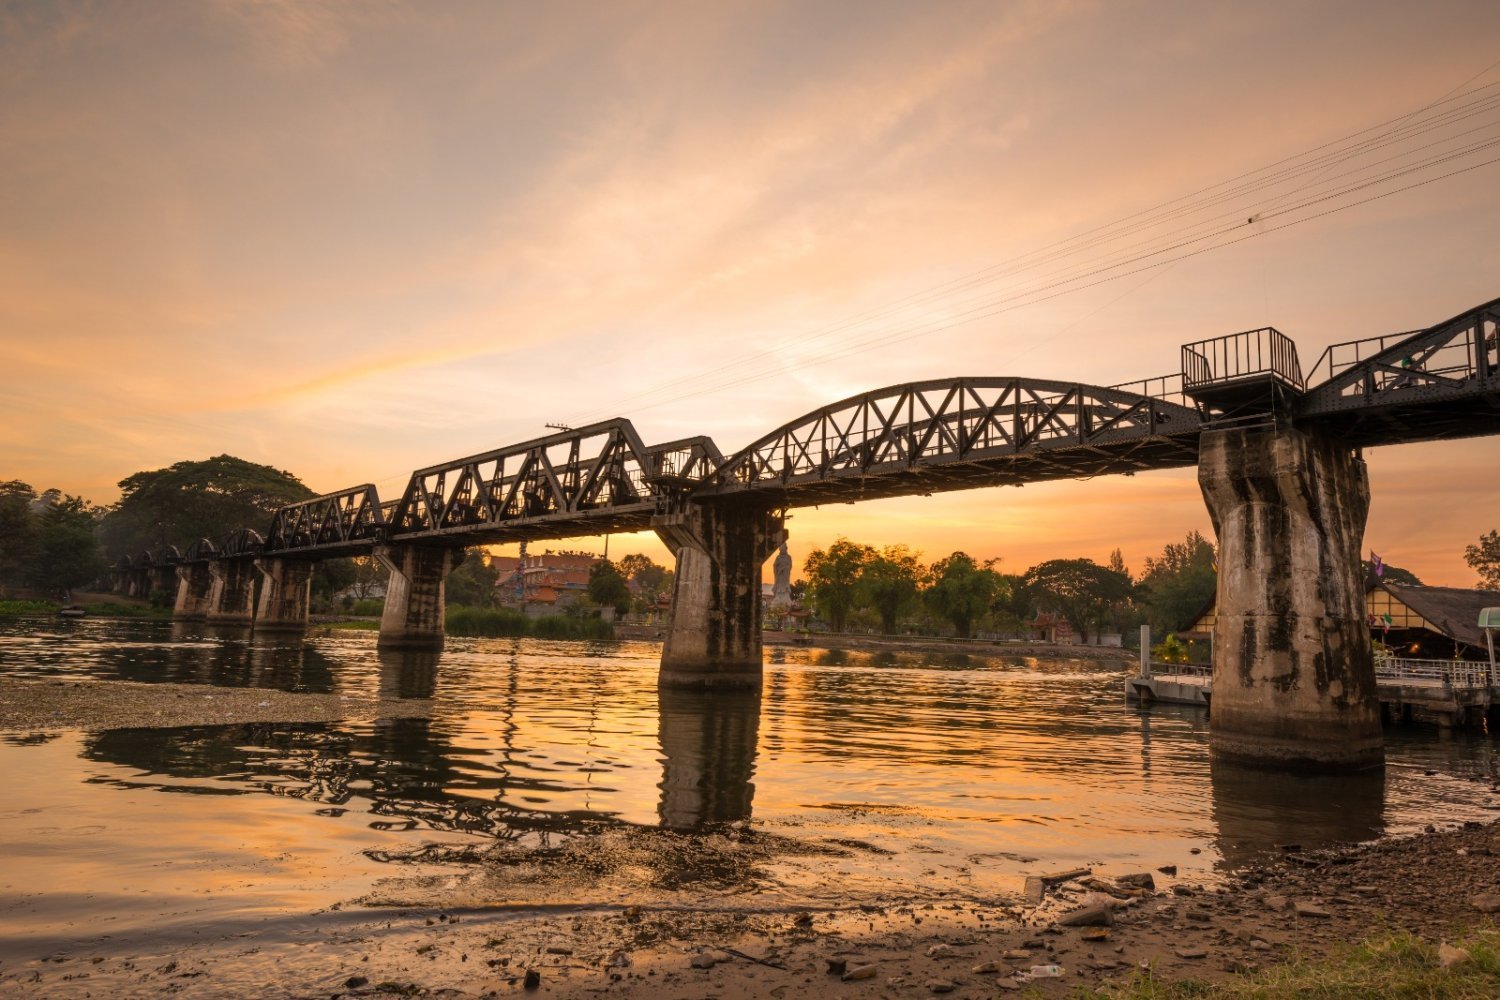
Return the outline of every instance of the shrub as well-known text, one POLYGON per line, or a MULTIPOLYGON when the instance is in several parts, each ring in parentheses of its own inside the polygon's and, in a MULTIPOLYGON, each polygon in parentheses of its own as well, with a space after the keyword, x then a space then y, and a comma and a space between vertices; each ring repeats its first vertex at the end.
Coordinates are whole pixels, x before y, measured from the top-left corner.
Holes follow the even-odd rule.
POLYGON ((577 618, 554 616, 531 619, 517 611, 500 608, 490 609, 459 606, 447 610, 446 629, 450 635, 481 637, 518 637, 531 636, 550 639, 612 639, 614 635, 612 624, 597 618, 577 618))

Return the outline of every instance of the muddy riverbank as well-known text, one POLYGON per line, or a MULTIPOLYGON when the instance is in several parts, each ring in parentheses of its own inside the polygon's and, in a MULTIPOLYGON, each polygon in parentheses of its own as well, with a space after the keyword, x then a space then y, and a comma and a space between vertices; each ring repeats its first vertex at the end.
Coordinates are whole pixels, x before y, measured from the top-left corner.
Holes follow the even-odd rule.
MULTIPOLYGON (((206 933, 124 941, 105 936, 0 966, 0 985, 7 994, 58 997, 120 995, 337 997, 395 995, 689 998, 954 996, 1071 995, 1081 986, 1119 985, 1146 968, 1160 981, 1218 981, 1285 962, 1337 955, 1348 946, 1405 932, 1436 944, 1494 925, 1500 890, 1500 836, 1495 827, 1473 825, 1360 847, 1288 857, 1209 889, 1158 870, 1149 880, 1074 878, 1051 885, 1044 900, 961 898, 855 906, 766 907, 744 885, 757 866, 779 852, 810 850, 739 828, 687 836, 658 831, 574 843, 561 851, 484 850, 407 858, 375 892, 320 912, 206 933), (516 887, 552 886, 564 898, 583 880, 610 876, 665 852, 681 863, 722 865, 740 890, 692 901, 653 891, 651 905, 632 904, 626 897, 586 904, 511 901, 516 887), (1069 925, 1079 912, 1106 914, 1069 925)), ((863 846, 821 845, 810 852, 832 858, 863 846)))

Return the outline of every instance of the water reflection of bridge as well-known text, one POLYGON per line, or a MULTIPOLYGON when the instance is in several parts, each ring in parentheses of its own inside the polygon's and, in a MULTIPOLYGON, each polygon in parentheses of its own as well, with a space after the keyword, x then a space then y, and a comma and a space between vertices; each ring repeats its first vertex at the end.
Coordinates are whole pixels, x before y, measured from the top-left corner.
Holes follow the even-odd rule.
MULTIPOLYGON (((267 723, 109 730, 90 735, 85 742, 85 756, 138 769, 144 776, 127 781, 132 786, 155 783, 177 791, 229 794, 262 792, 310 800, 338 816, 356 800, 364 800, 382 828, 415 828, 480 835, 505 841, 529 839, 545 845, 554 835, 622 823, 611 810, 535 808, 525 802, 550 798, 561 789, 523 761, 528 748, 518 745, 518 655, 512 651, 502 697, 488 706, 501 720, 498 751, 465 745, 459 724, 439 716, 378 718, 367 724, 267 723)), ((659 693, 659 738, 662 772, 658 810, 661 825, 672 830, 697 830, 751 818, 760 706, 758 693, 666 690, 659 693)), ((380 654, 379 693, 382 699, 433 699, 438 689, 437 653, 404 651, 380 654)), ((270 647, 204 656, 201 649, 191 651, 195 659, 237 663, 236 677, 287 681, 303 672, 292 665, 309 661, 322 673, 328 661, 311 646, 270 647), (272 650, 275 669, 255 669, 272 650)), ((161 681, 160 664, 145 663, 137 676, 161 681)))

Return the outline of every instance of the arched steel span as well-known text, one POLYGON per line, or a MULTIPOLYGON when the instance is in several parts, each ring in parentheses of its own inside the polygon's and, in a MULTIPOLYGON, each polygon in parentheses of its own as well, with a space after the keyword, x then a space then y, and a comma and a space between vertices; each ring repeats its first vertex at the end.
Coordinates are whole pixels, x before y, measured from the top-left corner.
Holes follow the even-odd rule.
POLYGON ((1190 406, 1140 392, 1075 383, 1019 378, 959 378, 898 385, 844 399, 786 424, 729 458, 692 493, 695 499, 751 494, 788 506, 800 506, 1195 465, 1202 415, 1190 406))

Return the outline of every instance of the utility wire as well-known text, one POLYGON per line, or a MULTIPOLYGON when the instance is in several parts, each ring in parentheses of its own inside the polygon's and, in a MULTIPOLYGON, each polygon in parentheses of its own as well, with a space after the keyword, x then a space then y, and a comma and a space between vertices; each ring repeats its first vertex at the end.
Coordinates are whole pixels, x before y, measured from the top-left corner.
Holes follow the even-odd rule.
MULTIPOLYGON (((1493 92, 1500 84, 1492 84, 1432 103, 1426 108, 1320 146, 1169 201, 1032 252, 1015 257, 866 312, 822 332, 800 340, 804 346, 914 304, 928 302, 1020 270, 1114 240, 1189 213, 1226 202, 1232 197, 1261 189, 1320 168, 1326 170, 1376 148, 1392 145, 1494 109, 1500 101, 1500 94, 1493 92), (1429 109, 1459 103, 1411 125, 1411 119, 1429 109), (1215 196, 1205 199, 1197 196, 1217 191, 1215 196), (1351 147, 1349 141, 1366 137, 1351 147), (1322 153, 1312 161, 1307 157, 1322 153)), ((651 396, 689 381, 701 385, 703 379, 744 367, 745 363, 776 358, 777 351, 767 350, 627 396, 623 403, 651 396)), ((1454 140, 1450 138, 1399 155, 1409 155, 1454 140)))

